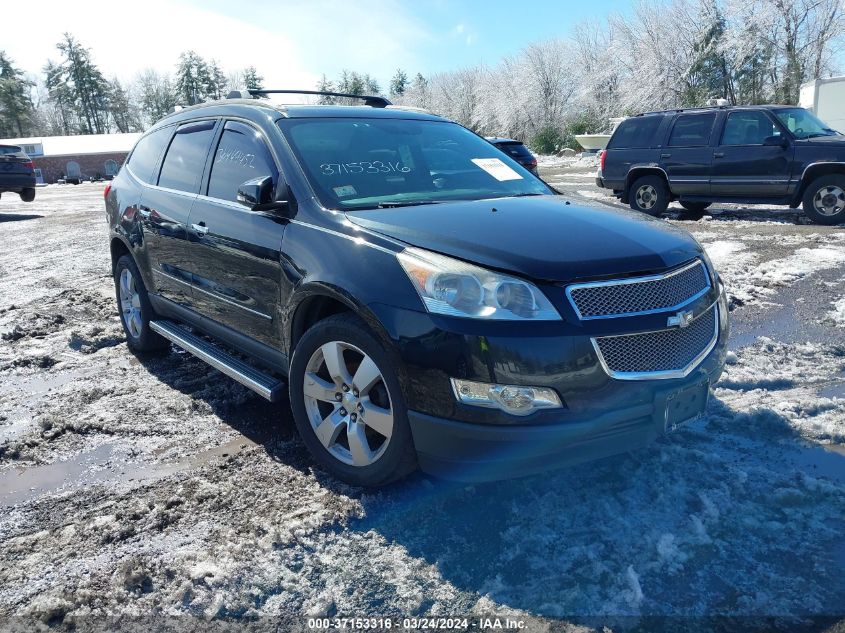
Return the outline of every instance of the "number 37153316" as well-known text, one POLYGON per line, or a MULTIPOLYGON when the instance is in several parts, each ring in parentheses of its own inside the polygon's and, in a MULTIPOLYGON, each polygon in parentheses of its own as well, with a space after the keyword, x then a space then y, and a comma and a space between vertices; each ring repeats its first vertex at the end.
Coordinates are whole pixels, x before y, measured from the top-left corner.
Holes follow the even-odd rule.
POLYGON ((408 167, 403 165, 402 162, 378 161, 361 161, 357 162, 325 164, 320 164, 320 170, 323 175, 348 174, 366 174, 407 173, 412 170, 408 167))

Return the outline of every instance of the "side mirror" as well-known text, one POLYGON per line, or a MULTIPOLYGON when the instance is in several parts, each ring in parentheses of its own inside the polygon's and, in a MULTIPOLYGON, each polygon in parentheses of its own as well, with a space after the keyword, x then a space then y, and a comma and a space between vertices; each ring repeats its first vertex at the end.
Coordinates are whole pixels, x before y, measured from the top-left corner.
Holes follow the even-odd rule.
POLYGON ((784 148, 788 147, 788 141, 784 136, 778 135, 775 135, 767 137, 763 140, 763 146, 772 146, 784 148))
POLYGON ((257 211, 273 211, 287 209, 289 206, 287 186, 281 178, 277 189, 280 195, 275 195, 272 176, 266 176, 245 181, 238 187, 237 196, 237 201, 252 210, 257 211))

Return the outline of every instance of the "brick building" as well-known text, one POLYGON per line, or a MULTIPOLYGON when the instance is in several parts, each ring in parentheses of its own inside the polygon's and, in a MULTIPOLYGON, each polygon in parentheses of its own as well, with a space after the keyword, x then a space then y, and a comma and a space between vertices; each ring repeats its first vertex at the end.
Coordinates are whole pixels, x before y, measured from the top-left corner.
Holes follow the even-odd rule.
POLYGON ((109 177, 115 175, 139 137, 140 133, 124 133, 122 134, 109 134, 0 139, 0 144, 19 145, 32 159, 44 183, 55 183, 59 178, 84 179, 95 177, 109 177))

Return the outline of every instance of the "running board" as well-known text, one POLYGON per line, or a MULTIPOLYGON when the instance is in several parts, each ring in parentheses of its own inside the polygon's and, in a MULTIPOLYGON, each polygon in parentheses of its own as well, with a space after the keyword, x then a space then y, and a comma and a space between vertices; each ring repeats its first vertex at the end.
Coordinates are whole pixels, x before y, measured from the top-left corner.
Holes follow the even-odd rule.
POLYGON ((237 358, 210 342, 189 332, 173 322, 166 320, 150 321, 149 325, 152 330, 203 361, 272 402, 277 401, 284 392, 285 383, 274 377, 237 358))

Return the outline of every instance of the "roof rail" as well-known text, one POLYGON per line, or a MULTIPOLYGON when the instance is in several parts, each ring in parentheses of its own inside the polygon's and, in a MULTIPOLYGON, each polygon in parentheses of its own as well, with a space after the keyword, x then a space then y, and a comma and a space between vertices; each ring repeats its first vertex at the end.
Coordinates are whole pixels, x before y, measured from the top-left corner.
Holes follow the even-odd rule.
POLYGON ((682 108, 673 108, 661 110, 643 112, 634 116, 639 116, 657 114, 663 114, 707 110, 718 110, 739 107, 743 106, 736 106, 728 104, 722 104, 718 105, 710 105, 682 108))
POLYGON ((324 91, 302 90, 276 90, 254 89, 245 91, 231 91, 228 98, 248 98, 252 96, 263 96, 271 94, 300 94, 339 97, 358 99, 364 100, 364 106, 383 108, 392 104, 389 100, 381 96, 369 95, 362 95, 324 91))

